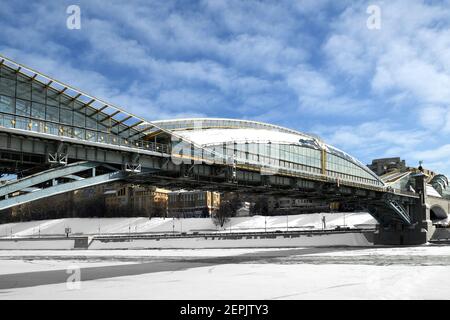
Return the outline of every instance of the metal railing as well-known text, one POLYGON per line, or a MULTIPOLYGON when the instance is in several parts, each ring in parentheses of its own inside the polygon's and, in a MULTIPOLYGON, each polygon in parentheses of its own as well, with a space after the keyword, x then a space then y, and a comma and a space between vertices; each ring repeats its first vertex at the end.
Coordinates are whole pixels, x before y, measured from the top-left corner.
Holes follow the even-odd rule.
POLYGON ((171 150, 170 145, 150 141, 140 140, 134 140, 119 136, 115 134, 101 131, 87 129, 69 125, 56 123, 54 122, 34 119, 10 114, 0 113, 0 127, 3 127, 11 129, 16 129, 25 131, 75 139, 81 141, 101 143, 107 145, 121 146, 144 150, 152 151, 166 154, 170 154, 171 150))

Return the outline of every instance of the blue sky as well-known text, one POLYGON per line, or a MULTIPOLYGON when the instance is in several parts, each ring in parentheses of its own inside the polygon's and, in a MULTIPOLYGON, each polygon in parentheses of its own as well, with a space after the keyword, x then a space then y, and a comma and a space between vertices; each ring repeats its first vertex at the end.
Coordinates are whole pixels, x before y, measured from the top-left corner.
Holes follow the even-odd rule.
POLYGON ((374 157, 401 156, 411 165, 417 165, 420 159, 429 168, 450 175, 450 28, 450 6, 448 1, 331 1, 322 0, 288 1, 213 0, 195 1, 4 1, 0 13, 0 53, 150 120, 189 117, 224 117, 259 120, 313 133, 367 163, 374 157), (66 27, 67 7, 74 4, 81 8, 81 30, 70 30, 66 27), (366 23, 370 15, 366 12, 368 5, 378 5, 381 10, 381 29, 368 29, 366 23))

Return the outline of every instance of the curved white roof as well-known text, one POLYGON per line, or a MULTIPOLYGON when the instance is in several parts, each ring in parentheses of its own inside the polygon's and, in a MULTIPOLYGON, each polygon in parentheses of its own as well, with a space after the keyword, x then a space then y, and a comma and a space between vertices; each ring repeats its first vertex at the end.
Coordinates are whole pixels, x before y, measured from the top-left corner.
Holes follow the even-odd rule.
POLYGON ((344 158, 358 166, 378 180, 380 180, 376 174, 355 158, 335 147, 327 144, 317 137, 294 130, 274 125, 256 121, 235 119, 217 118, 188 118, 186 119, 175 119, 155 121, 153 123, 160 127, 171 131, 175 131, 178 135, 203 147, 215 145, 230 142, 243 143, 247 142, 262 143, 292 144, 306 146, 317 149, 324 149, 329 152, 344 158))
POLYGON ((184 118, 180 119, 173 119, 152 121, 161 127, 177 131, 188 129, 195 129, 197 130, 201 128, 205 129, 218 128, 225 129, 223 128, 234 129, 244 128, 248 129, 252 128, 257 129, 267 129, 271 131, 278 131, 296 134, 320 141, 321 139, 317 135, 303 133, 295 130, 275 125, 257 121, 237 119, 221 118, 184 118), (180 127, 174 125, 183 123, 180 127))
POLYGON ((299 144, 299 139, 303 139, 311 141, 315 141, 312 138, 304 135, 295 134, 277 131, 273 131, 265 129, 260 129, 242 128, 240 129, 214 129, 192 130, 181 130, 176 132, 180 135, 203 146, 211 145, 229 142, 245 142, 278 143, 299 144))

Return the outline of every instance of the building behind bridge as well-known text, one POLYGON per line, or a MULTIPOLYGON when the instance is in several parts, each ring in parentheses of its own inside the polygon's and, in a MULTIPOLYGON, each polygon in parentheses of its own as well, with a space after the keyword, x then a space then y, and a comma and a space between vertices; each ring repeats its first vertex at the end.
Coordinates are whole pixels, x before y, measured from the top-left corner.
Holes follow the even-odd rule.
POLYGON ((450 200, 450 186, 448 177, 442 174, 439 174, 432 170, 425 168, 421 165, 418 167, 411 167, 406 165, 405 160, 401 160, 398 156, 394 158, 390 158, 374 159, 368 167, 373 171, 378 174, 385 183, 387 187, 396 190, 403 192, 415 192, 416 189, 414 176, 420 173, 425 175, 426 184, 427 202, 430 206, 430 215, 432 220, 436 221, 446 219, 450 210, 450 202, 444 200, 450 200))

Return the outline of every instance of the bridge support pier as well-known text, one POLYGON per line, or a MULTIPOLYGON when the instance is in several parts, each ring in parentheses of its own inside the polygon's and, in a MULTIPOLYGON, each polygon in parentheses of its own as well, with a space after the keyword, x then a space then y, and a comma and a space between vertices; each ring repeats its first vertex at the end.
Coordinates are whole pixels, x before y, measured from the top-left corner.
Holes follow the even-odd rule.
POLYGON ((434 232, 434 228, 431 224, 428 228, 420 226, 416 226, 406 227, 401 225, 397 225, 397 227, 390 226, 389 228, 378 227, 374 235, 374 244, 379 245, 418 245, 427 243, 431 237, 434 232))
POLYGON ((374 244, 389 245, 417 245, 427 243, 431 238, 435 230, 430 218, 430 209, 426 203, 426 184, 425 177, 422 173, 415 175, 415 189, 420 196, 410 207, 409 213, 412 223, 411 225, 407 225, 398 223, 387 226, 378 225, 374 237, 374 244))

